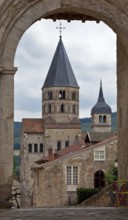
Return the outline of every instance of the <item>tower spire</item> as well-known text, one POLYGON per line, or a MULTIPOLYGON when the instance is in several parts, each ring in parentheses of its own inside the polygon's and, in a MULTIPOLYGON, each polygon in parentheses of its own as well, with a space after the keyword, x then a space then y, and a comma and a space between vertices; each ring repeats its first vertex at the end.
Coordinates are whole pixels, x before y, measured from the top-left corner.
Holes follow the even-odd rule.
POLYGON ((58 28, 57 26, 56 29, 59 29, 60 35, 59 37, 61 40, 62 36, 62 30, 66 28, 64 27, 62 27, 62 25, 61 20, 58 28))
POLYGON ((104 98, 102 86, 102 80, 100 78, 100 87, 99 94, 98 101, 104 102, 105 101, 104 98))

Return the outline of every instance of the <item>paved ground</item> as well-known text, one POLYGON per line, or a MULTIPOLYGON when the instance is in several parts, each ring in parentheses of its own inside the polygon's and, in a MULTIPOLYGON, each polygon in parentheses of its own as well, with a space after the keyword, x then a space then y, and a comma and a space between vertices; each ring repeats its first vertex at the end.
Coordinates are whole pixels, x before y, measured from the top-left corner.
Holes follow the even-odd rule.
POLYGON ((128 220, 128 209, 120 208, 35 208, 31 209, 20 209, 4 210, 0 210, 0 220, 128 220))

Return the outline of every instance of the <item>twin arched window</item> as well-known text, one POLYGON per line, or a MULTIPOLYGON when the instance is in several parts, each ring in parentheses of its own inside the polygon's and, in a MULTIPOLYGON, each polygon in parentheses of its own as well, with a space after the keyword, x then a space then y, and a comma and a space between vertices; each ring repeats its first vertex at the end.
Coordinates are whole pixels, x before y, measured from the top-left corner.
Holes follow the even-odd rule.
POLYGON ((60 90, 59 93, 59 99, 65 99, 65 91, 64 90, 60 90))
POLYGON ((106 123, 107 122, 107 118, 106 115, 102 116, 101 114, 99 117, 99 123, 106 123))

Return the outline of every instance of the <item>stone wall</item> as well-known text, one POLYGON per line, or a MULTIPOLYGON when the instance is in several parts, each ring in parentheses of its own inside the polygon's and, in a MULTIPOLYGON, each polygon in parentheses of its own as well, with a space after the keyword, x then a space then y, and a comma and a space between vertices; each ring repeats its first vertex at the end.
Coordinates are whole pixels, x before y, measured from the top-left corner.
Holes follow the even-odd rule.
POLYGON ((109 196, 108 197, 108 192, 113 190, 113 186, 111 185, 102 190, 101 191, 90 198, 86 200, 77 206, 85 207, 89 207, 87 206, 94 207, 106 207, 110 206, 111 202, 111 200, 109 196))
POLYGON ((94 173, 100 170, 106 172, 114 161, 116 157, 117 149, 117 140, 113 140, 96 147, 95 148, 101 147, 105 147, 106 151, 106 159, 103 161, 94 161, 94 148, 90 147, 82 150, 78 153, 73 154, 69 154, 69 155, 56 160, 34 168, 33 173, 34 182, 33 189, 34 189, 33 194, 33 202, 34 206, 41 207, 57 207, 62 206, 75 205, 77 202, 76 190, 78 187, 87 188, 94 188, 94 173), (66 178, 66 170, 67 166, 78 166, 78 174, 79 178, 78 185, 67 185, 66 178))

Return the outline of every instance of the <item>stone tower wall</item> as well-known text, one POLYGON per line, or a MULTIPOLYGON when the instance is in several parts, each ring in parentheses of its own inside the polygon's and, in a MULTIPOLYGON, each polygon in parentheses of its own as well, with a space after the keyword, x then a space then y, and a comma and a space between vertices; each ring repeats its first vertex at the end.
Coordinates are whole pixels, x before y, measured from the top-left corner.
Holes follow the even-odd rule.
POLYGON ((92 131, 97 132, 110 132, 111 130, 111 114, 94 114, 92 117, 92 123, 91 128, 92 126, 92 131), (106 116, 106 122, 103 121, 103 117, 105 116, 106 116), (102 117, 101 123, 100 121, 99 121, 99 117, 102 117))
POLYGON ((42 94, 42 116, 45 120, 46 119, 50 116, 51 117, 57 122, 59 123, 62 122, 62 123, 71 122, 73 119, 74 118, 78 119, 79 117, 79 89, 66 87, 56 87, 52 88, 49 88, 43 89, 42 94), (62 91, 62 98, 60 92, 60 91, 62 91))

